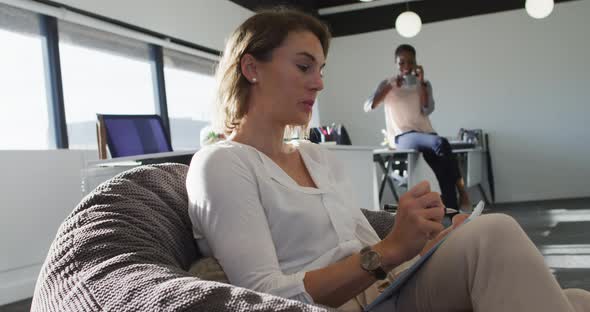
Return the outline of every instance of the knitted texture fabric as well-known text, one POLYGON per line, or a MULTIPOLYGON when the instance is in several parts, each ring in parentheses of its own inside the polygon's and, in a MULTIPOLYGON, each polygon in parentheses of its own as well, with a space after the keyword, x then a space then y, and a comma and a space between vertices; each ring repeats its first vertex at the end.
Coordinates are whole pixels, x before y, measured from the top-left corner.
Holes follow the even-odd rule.
MULTIPOLYGON (((311 305, 218 282, 203 280, 189 273, 190 265, 199 259, 200 255, 192 235, 191 224, 188 214, 188 203, 185 181, 188 168, 185 164, 169 164, 145 165, 124 172, 101 184, 83 200, 63 222, 51 246, 38 278, 32 303, 31 311, 245 311, 332 311, 328 308, 311 305)), ((366 215, 372 216, 373 212, 364 211, 366 215)))
POLYGON ((395 215, 389 212, 381 210, 382 211, 377 211, 362 209, 361 210, 373 228, 381 239, 385 238, 389 233, 392 229, 395 221, 395 215))

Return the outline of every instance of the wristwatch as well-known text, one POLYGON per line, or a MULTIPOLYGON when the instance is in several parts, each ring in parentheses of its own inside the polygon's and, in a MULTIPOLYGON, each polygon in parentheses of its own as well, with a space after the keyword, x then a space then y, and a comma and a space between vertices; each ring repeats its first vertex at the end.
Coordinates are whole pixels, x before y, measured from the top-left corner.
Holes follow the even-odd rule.
POLYGON ((381 255, 377 252, 372 249, 370 245, 365 247, 360 250, 360 258, 361 268, 366 271, 370 273, 378 279, 381 280, 385 279, 387 274, 381 266, 381 255))

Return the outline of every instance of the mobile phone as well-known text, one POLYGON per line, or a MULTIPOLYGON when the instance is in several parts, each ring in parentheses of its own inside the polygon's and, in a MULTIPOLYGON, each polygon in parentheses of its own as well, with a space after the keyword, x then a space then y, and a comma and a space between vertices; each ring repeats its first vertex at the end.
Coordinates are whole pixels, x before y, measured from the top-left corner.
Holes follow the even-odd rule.
POLYGON ((410 74, 402 76, 403 81, 403 85, 408 86, 408 87, 415 86, 418 82, 418 78, 415 74, 411 73, 410 74))

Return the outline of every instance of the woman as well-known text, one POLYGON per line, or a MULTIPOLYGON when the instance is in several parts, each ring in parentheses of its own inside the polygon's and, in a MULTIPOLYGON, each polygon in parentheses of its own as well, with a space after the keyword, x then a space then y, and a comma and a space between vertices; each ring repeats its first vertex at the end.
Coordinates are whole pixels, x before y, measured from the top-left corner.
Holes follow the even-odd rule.
MULTIPOLYGON (((441 225, 444 209, 439 194, 431 192, 427 183, 419 184, 401 197, 394 228, 385 239, 380 240, 357 207, 353 207, 352 188, 340 167, 329 152, 316 145, 302 141, 285 143, 285 133, 308 124, 315 97, 323 88, 322 73, 328 49, 330 35, 325 26, 312 17, 295 11, 279 10, 255 14, 240 26, 228 41, 218 69, 219 85, 219 104, 224 128, 229 136, 228 140, 204 148, 194 155, 187 177, 187 187, 194 235, 202 253, 217 258, 232 284, 305 302, 321 304, 357 312, 377 295, 378 279, 426 249, 448 232, 441 225)), ((515 222, 507 216, 491 215, 481 217, 454 232, 415 277, 404 288, 397 303, 399 311, 458 310, 501 311, 572 311, 570 302, 545 265, 542 257, 515 222)), ((454 227, 466 218, 461 214, 453 219, 454 227)))
POLYGON ((443 202, 447 208, 460 209, 467 211, 471 210, 470 200, 462 177, 460 173, 457 160, 447 139, 438 135, 434 130, 428 117, 434 110, 434 101, 431 83, 425 79, 423 67, 416 64, 416 50, 411 45, 403 44, 395 48, 395 60, 398 74, 394 77, 382 81, 373 95, 364 103, 365 112, 371 111, 384 102, 385 110, 388 142, 401 149, 414 149, 420 151, 435 174, 439 183, 443 202), (459 206, 457 202, 457 190, 459 190, 459 206))

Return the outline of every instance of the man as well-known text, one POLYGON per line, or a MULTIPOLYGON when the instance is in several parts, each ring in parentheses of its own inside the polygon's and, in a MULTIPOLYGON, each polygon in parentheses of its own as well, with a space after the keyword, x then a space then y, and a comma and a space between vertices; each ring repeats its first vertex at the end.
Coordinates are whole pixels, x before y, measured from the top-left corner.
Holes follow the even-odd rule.
POLYGON ((451 147, 447 139, 438 135, 432 127, 429 116, 434 110, 434 102, 431 83, 424 78, 424 68, 416 63, 416 50, 410 45, 402 44, 395 50, 395 57, 397 68, 397 75, 381 82, 372 96, 365 102, 364 107, 366 112, 373 110, 382 103, 384 103, 387 131, 387 138, 391 146, 396 146, 402 149, 414 149, 422 152, 425 159, 435 173, 440 186, 442 200, 447 208, 459 209, 456 189, 459 190, 461 209, 470 210, 471 206, 458 166, 458 162, 452 152, 451 147))

